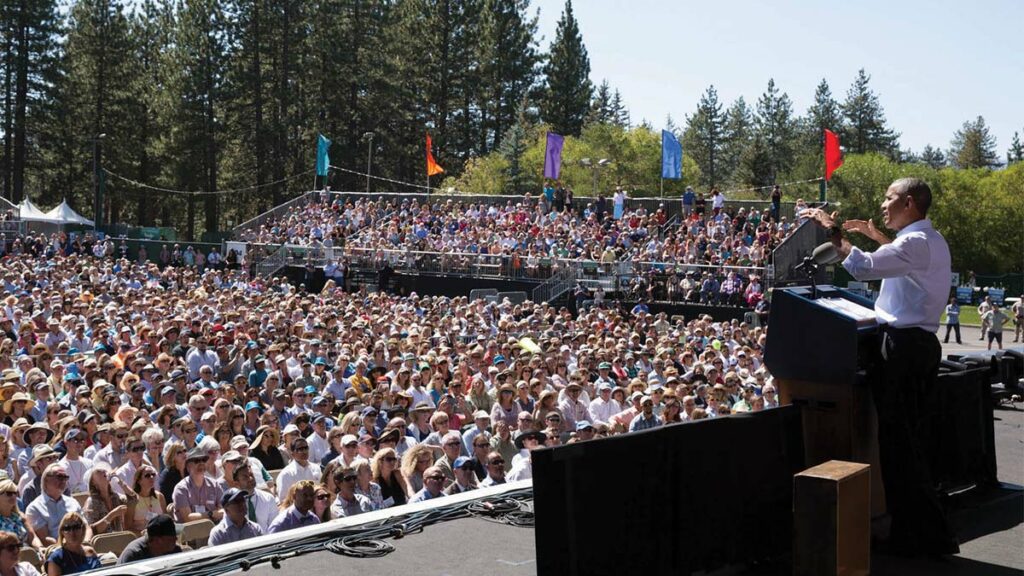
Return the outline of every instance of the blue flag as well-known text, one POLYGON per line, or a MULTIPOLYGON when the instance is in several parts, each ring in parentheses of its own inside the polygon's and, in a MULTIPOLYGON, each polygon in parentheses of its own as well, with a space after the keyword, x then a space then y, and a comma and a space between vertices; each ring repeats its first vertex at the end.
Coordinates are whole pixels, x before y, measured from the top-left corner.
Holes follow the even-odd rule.
POLYGON ((564 143, 564 136, 554 133, 548 132, 546 142, 544 177, 557 180, 560 176, 561 159, 561 155, 564 143))
POLYGON ((329 155, 329 148, 331 144, 331 141, 321 134, 318 137, 317 147, 316 170, 317 176, 327 176, 330 162, 329 155))
POLYGON ((662 178, 678 180, 682 179, 682 147, 675 135, 668 131, 662 130, 662 178))

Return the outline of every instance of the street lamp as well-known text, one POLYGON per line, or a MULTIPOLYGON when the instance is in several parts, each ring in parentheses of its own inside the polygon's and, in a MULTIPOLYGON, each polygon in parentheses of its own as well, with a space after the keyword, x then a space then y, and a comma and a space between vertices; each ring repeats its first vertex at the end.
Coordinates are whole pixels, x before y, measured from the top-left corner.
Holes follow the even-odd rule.
POLYGON ((368 154, 366 178, 366 192, 370 194, 370 178, 372 158, 372 145, 375 132, 369 131, 364 133, 363 137, 368 143, 368 154))
POLYGON ((600 170, 612 164, 612 160, 605 158, 600 159, 595 163, 589 158, 583 158, 579 160, 580 167, 591 168, 593 181, 593 196, 595 199, 598 195, 598 179, 600 170))
POLYGON ((94 232, 96 231, 101 222, 103 215, 103 179, 101 163, 101 152, 102 154, 101 141, 106 137, 106 133, 100 133, 92 138, 93 150, 93 173, 94 195, 94 232))

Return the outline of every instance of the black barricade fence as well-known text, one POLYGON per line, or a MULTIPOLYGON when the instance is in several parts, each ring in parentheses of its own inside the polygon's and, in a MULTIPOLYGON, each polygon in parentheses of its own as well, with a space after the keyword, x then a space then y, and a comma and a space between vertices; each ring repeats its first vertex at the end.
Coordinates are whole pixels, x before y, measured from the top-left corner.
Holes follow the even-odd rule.
POLYGON ((538 574, 620 575, 637 573, 674 575, 788 554, 791 547, 792 523, 792 476, 803 469, 802 429, 799 409, 790 406, 759 412, 661 427, 653 430, 541 450, 533 453, 533 478, 535 502, 538 574))

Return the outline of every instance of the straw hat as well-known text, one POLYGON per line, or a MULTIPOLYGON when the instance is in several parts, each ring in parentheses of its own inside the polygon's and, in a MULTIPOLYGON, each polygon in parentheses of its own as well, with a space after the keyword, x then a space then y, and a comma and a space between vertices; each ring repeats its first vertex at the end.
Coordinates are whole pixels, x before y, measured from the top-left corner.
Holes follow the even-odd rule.
POLYGON ((13 403, 21 401, 27 402, 25 409, 26 412, 30 411, 35 406, 35 402, 26 392, 17 392, 4 403, 4 411, 8 413, 12 412, 13 403))

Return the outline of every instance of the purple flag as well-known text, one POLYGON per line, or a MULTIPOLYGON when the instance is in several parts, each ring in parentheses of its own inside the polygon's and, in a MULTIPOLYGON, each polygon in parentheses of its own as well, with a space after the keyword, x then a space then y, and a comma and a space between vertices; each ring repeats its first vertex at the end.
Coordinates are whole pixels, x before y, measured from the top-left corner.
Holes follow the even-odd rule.
POLYGON ((556 179, 560 178, 561 156, 562 150, 564 143, 564 136, 557 134, 548 131, 546 145, 544 175, 545 178, 556 179))

